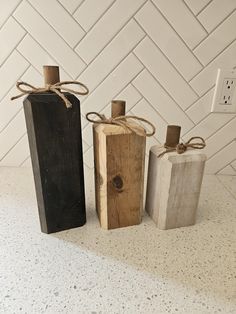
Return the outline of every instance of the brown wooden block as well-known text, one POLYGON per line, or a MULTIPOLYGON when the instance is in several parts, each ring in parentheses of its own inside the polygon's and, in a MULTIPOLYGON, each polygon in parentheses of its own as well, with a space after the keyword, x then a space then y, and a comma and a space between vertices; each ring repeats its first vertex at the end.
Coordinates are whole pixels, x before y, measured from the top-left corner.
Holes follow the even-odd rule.
MULTIPOLYGON (((106 124, 95 125, 93 126, 94 144, 95 178, 96 208, 101 225, 104 229, 110 229, 135 225, 141 222, 143 203, 144 160, 145 158, 145 146, 146 140, 145 136, 141 136, 130 132, 119 126, 106 124)), ((144 133, 143 128, 139 127, 140 131, 144 133)))

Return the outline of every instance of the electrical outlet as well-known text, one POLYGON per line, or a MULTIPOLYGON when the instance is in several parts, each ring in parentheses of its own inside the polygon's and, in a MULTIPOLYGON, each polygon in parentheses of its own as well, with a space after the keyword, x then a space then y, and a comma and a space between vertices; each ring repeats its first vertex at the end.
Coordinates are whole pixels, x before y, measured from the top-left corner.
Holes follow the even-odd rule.
POLYGON ((223 104, 232 105, 233 96, 235 91, 236 83, 236 78, 225 78, 223 81, 222 91, 221 93, 220 104, 225 105, 223 104))
POLYGON ((211 112, 235 113, 236 111, 236 71, 234 70, 224 70, 218 69, 216 82, 212 105, 211 112))

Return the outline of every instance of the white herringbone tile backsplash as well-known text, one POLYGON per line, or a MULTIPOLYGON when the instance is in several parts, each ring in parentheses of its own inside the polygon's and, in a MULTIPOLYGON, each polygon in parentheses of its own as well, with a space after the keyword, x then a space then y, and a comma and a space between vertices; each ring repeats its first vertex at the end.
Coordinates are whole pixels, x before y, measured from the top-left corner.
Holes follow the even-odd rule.
POLYGON ((130 113, 144 116, 156 124, 157 130, 155 137, 148 139, 147 152, 150 146, 164 142, 167 124, 178 124, 182 126, 182 139, 187 140, 190 136, 198 135, 206 138, 208 159, 206 169, 208 173, 236 174, 236 114, 228 114, 210 113, 211 104, 216 76, 217 67, 232 68, 236 66, 236 0, 87 0, 0 0, 0 166, 26 166, 30 164, 29 150, 21 98, 12 103, 9 98, 17 93, 14 85, 17 80, 22 80, 42 87, 42 64, 58 64, 61 70, 61 80, 71 80, 78 79, 89 86, 90 93, 87 97, 81 98, 82 103, 83 143, 85 167, 93 168, 93 156, 91 126, 83 117, 87 111, 100 111, 109 115, 109 102, 117 97, 127 101, 127 109, 130 113))

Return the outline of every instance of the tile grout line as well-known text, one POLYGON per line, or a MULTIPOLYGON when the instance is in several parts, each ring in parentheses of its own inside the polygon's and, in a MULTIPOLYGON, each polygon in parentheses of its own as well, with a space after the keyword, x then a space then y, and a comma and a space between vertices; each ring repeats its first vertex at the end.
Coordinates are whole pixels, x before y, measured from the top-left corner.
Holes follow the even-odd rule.
MULTIPOLYGON (((159 117, 168 125, 168 122, 161 114, 151 103, 142 93, 142 99, 144 99, 150 106, 159 117)), ((136 87, 135 86, 133 83, 133 82, 131 83, 134 88, 140 93, 139 89, 136 87)), ((141 75, 144 70, 145 72, 145 69, 140 73, 141 75)))
MULTIPOLYGON (((85 139, 82 139, 82 144, 83 144, 83 142, 89 147, 90 146, 89 143, 85 139)), ((81 133, 84 130, 81 128, 81 133)), ((84 150, 87 151, 87 149, 84 150)), ((83 145, 82 145, 83 146, 83 145)))
POLYGON ((222 147, 213 154, 214 155, 208 156, 207 160, 210 160, 211 159, 216 155, 222 151, 222 150, 235 141, 235 139, 234 139, 230 141, 225 144, 226 145, 220 146, 222 147))
POLYGON ((166 89, 160 82, 150 71, 144 64, 136 54, 134 51, 133 53, 138 59, 142 64, 144 66, 144 70, 146 70, 158 84, 172 100, 179 108, 183 113, 186 117, 187 118, 195 125, 194 121, 192 121, 192 120, 186 113, 183 109, 178 103, 166 89))
POLYGON ((73 10, 72 13, 69 14, 74 15, 76 11, 81 7, 79 6, 83 6, 81 5, 87 0, 82 0, 81 4, 80 2, 79 5, 76 6, 76 9, 73 10))
POLYGON ((134 18, 138 25, 142 28, 146 35, 143 39, 148 38, 161 53, 164 57, 170 64, 174 69, 182 78, 188 86, 193 92, 198 98, 200 96, 197 93, 192 87, 189 83, 185 78, 182 73, 178 70, 174 64, 165 54, 155 42, 150 36, 144 29, 140 23, 134 18))
MULTIPOLYGON (((191 54, 199 63, 203 68, 204 66, 201 62, 193 52, 191 48, 189 47, 185 41, 181 36, 174 28, 169 21, 157 6, 153 1, 154 0, 151 0, 152 3, 156 9, 161 15, 167 23, 171 28, 173 31, 185 46, 191 54)), ((205 39, 207 36, 206 34, 206 36, 205 39)), ((177 0, 173 0, 175 1, 177 0)))
MULTIPOLYGON (((137 104, 143 100, 143 98, 142 96, 139 100, 134 103, 128 111, 128 112, 132 111, 132 110, 137 104)), ((132 82, 129 84, 133 86, 132 87, 136 88, 132 85, 132 82)), ((140 96, 141 96, 141 95, 140 94, 140 96)))
MULTIPOLYGON (((73 14, 68 11, 61 2, 57 0, 58 5, 62 7, 70 17, 72 20, 76 22, 78 26, 82 29, 84 33, 86 33, 85 29, 81 26, 79 22, 74 18, 73 14)), ((73 47, 72 48, 73 50, 73 47)))
POLYGON ((208 140, 222 129, 225 127, 235 119, 236 119, 236 116, 233 116, 235 117, 231 117, 233 118, 231 119, 224 125, 217 129, 217 131, 215 133, 208 137, 208 140))
POLYGON ((16 49, 19 54, 33 67, 38 71, 40 75, 42 75, 37 69, 37 68, 28 61, 24 55, 20 52, 18 47, 23 40, 27 35, 41 47, 44 52, 52 58, 54 62, 61 66, 61 67, 68 76, 72 79, 72 77, 64 68, 48 51, 41 45, 41 43, 36 40, 27 30, 14 16, 12 16, 16 21, 26 32, 26 34, 19 44, 17 45, 16 49))
MULTIPOLYGON (((134 50, 145 37, 145 34, 133 47, 128 53, 124 55, 124 56, 118 63, 118 64, 113 67, 106 75, 102 80, 102 81, 99 82, 98 85, 95 86, 94 89, 90 90, 90 95, 86 97, 83 101, 83 102, 98 88, 99 88, 100 85, 109 77, 111 73, 115 71, 126 58, 131 54, 132 54, 133 48, 134 50)), ((82 76, 82 74, 87 68, 81 73, 82 76)), ((76 79, 78 79, 77 77, 76 79)))
POLYGON ((83 133, 82 135, 84 128, 83 130, 81 126, 82 141, 82 146, 83 154, 85 154, 89 149, 91 147, 89 143, 84 139, 83 138, 83 133), (88 147, 89 148, 83 149, 84 144, 83 146, 83 144, 84 141, 85 143, 88 147))
POLYGON ((16 49, 16 50, 29 64, 29 69, 31 67, 35 69, 38 73, 38 75, 39 73, 42 78, 42 73, 40 73, 40 72, 33 64, 32 65, 30 61, 29 63, 29 60, 24 56, 23 55, 21 52, 21 51, 18 50, 18 46, 16 49))
MULTIPOLYGON (((209 37, 208 36, 208 32, 207 30, 201 22, 202 21, 199 21, 195 14, 194 14, 190 8, 184 0, 182 0, 183 3, 187 9, 188 9, 192 16, 199 24, 206 33, 205 38, 209 37)), ((190 49, 193 50, 193 48, 190 49)))
MULTIPOLYGON (((98 18, 92 25, 92 26, 89 27, 88 30, 86 30, 78 23, 80 22, 77 22, 84 30, 87 36, 88 31, 89 33, 90 31, 94 26, 95 24, 96 26, 97 21, 101 19, 113 5, 114 4, 116 0, 112 0, 112 2, 110 4, 98 18)), ((81 41, 82 41, 85 36, 83 38, 78 41, 74 47, 75 48, 80 42, 81 41)), ((76 20, 74 16, 74 14, 72 15, 75 20, 76 20)))
MULTIPOLYGON (((122 90, 116 94, 115 93, 114 97, 118 97, 120 93, 121 93, 130 85, 132 85, 132 81, 131 81, 127 83, 123 89, 122 87, 122 90)), ((89 122, 87 122, 83 129, 88 126, 89 122)), ((102 107, 104 108, 100 110, 102 110, 107 106, 110 104, 108 102, 105 107, 102 107)), ((143 69, 138 73, 139 75, 143 70, 143 69)), ((142 97, 142 94, 141 96, 139 91, 138 94, 139 92, 140 97, 142 97)), ((82 113, 81 113, 84 118, 86 119, 82 113)))
POLYGON ((236 173, 236 166, 235 168, 233 164, 232 166, 232 163, 236 162, 236 159, 232 161, 231 165, 231 166, 236 173))
MULTIPOLYGON (((72 79, 73 77, 65 70, 64 66, 61 65, 47 50, 33 37, 32 36, 30 33, 27 33, 27 34, 33 41, 37 43, 40 47, 54 62, 59 65, 68 76, 72 79)), ((19 54, 21 54, 22 57, 33 67, 41 74, 39 75, 42 75, 35 66, 28 61, 19 50, 18 46, 16 49, 19 54)))
POLYGON ((18 167, 22 167, 22 166, 27 160, 31 158, 30 154, 29 156, 28 156, 23 160, 24 161, 20 163, 18 167))
MULTIPOLYGON (((216 53, 218 54, 214 56, 214 58, 207 63, 206 64, 204 68, 208 66, 211 62, 211 61, 215 59, 219 56, 221 55, 219 54, 221 54, 232 44, 236 41, 236 37, 225 46, 223 47, 225 48, 218 53, 216 53)), ((204 70, 203 68, 202 72, 204 70)), ((198 75, 200 73, 199 71, 198 75)), ((189 81, 190 82, 192 79, 189 81)))
MULTIPOLYGON (((135 112, 134 108, 135 110, 136 104, 137 106, 140 102, 145 101, 152 107, 152 106, 148 100, 144 97, 143 96, 140 100, 135 103, 135 105, 134 105, 130 108, 128 112, 131 112, 133 116, 134 114, 135 116, 135 112)), ((161 144, 159 140, 157 139, 155 135, 156 133, 151 137, 155 137, 153 138, 160 144, 161 144)), ((140 124, 144 127, 145 123, 141 121, 140 120, 140 124)), ((158 113, 157 114, 160 116, 158 113)))
MULTIPOLYGON (((78 76, 75 78, 78 79, 86 70, 99 56, 111 43, 124 28, 128 25, 132 18, 131 19, 127 21, 113 37, 109 40, 101 51, 99 51, 99 53, 88 63, 87 64, 86 68, 82 70, 78 76)), ((145 36, 144 34, 144 36, 143 39, 145 36)))
MULTIPOLYGON (((85 67, 86 67, 86 63, 82 59, 73 49, 66 41, 55 29, 41 14, 28 0, 25 1, 31 6, 31 7, 43 20, 61 39, 69 49, 75 53, 77 57, 81 60, 85 67)), ((39 43, 39 41, 34 38, 30 33, 26 30, 29 35, 31 35, 32 38, 39 43)), ((25 27, 17 20, 20 25, 25 29, 25 27)), ((55 57, 52 59, 58 60, 55 57)), ((49 52, 47 53, 50 55, 52 55, 49 52)), ((65 72, 68 74, 66 70, 65 72)), ((44 50, 48 51, 45 49, 44 49, 44 50)), ((68 75, 71 76, 71 75, 72 74, 68 75)))
POLYGON ((186 112, 187 111, 199 101, 205 96, 206 96, 206 94, 210 92, 215 86, 215 85, 211 87, 205 92, 204 93, 203 95, 199 96, 200 97, 196 100, 189 106, 185 109, 185 114, 186 112))
POLYGON ((190 84, 191 84, 194 79, 202 72, 213 62, 222 54, 232 45, 234 44, 235 41, 236 43, 236 39, 234 39, 233 42, 232 42, 225 47, 224 48, 221 52, 220 52, 207 64, 206 65, 204 68, 191 78, 192 79, 187 82, 190 84))
POLYGON ((182 134, 182 137, 186 136, 189 132, 190 132, 202 122, 211 115, 211 112, 209 113, 208 114, 203 117, 205 118, 203 118, 196 124, 186 132, 182 134))
POLYGON ((13 148, 14 150, 14 148, 21 140, 27 133, 28 132, 24 132, 23 135, 21 135, 18 139, 8 151, 4 154, 2 158, 0 158, 0 162, 2 162, 5 158, 12 150, 13 148))
MULTIPOLYGON (((188 4, 187 4, 186 0, 183 0, 189 9, 193 14, 196 19, 198 17, 196 16, 200 13, 197 13, 195 14, 194 12, 188 4)), ((203 6, 200 10, 199 12, 202 10, 203 10, 203 8, 207 6, 209 2, 203 6)), ((210 0, 208 1, 212 1, 214 0, 210 0)))
MULTIPOLYGON (((51 53, 45 49, 39 41, 29 33, 25 27, 14 17, 19 24, 25 29, 27 33, 34 41, 38 43, 38 44, 53 60, 62 67, 64 71, 69 77, 74 78, 72 75, 67 72, 67 71, 56 58, 51 55, 51 53)), ((27 2, 38 15, 40 15, 40 16, 49 27, 59 36, 69 49, 73 51, 73 47, 72 49, 67 43, 54 29, 41 15, 30 3, 26 0, 27 2)), ((82 63, 84 63, 84 66, 86 66, 86 63, 76 54, 76 56, 80 59, 81 59, 82 63)))
MULTIPOLYGON (((92 61, 88 63, 87 64, 86 68, 82 70, 78 76, 75 78, 78 79, 86 70, 100 55, 111 43, 123 29, 127 26, 130 21, 130 19, 120 30, 110 41, 109 39, 109 43, 108 41, 105 46, 92 61)), ((145 35, 144 36, 145 38, 145 35)))
MULTIPOLYGON (((24 58, 24 59, 27 63, 28 64, 25 69, 18 77, 16 80, 18 81, 19 79, 30 67, 31 66, 29 62, 24 58)), ((3 100, 13 87, 14 87, 15 83, 14 84, 10 86, 11 87, 7 89, 6 94, 5 92, 1 98, 0 97, 0 102, 3 100)), ((15 51, 15 49, 8 57, 7 59, 9 59, 15 51)), ((17 52, 18 54, 18 51, 17 52)))
MULTIPOLYGON (((145 2, 132 14, 129 18, 119 29, 119 30, 116 31, 115 34, 112 35, 112 38, 107 41, 104 47, 100 49, 98 53, 96 53, 96 54, 92 59, 92 60, 87 63, 87 66, 89 66, 97 57, 101 52, 101 51, 105 49, 114 38, 115 37, 116 37, 121 30, 131 21, 134 16, 149 0, 145 0, 145 2)), ((74 48, 76 49, 79 44, 78 42, 78 45, 74 48)), ((80 75, 79 73, 78 77, 80 75)))
MULTIPOLYGON (((233 171, 235 171, 231 164, 233 161, 232 161, 228 163, 222 168, 220 169, 216 172, 216 175, 226 175, 224 174, 219 174, 219 172, 223 170, 227 167, 228 167, 228 166, 232 168, 233 171)), ((236 171, 235 174, 236 176, 236 171)))
MULTIPOLYGON (((233 117, 219 128, 218 127, 217 131, 207 137, 205 137, 205 140, 207 140, 222 128, 227 124, 231 122, 236 116, 236 115, 233 116, 231 116, 233 117)), ((198 125, 200 124, 212 114, 211 112, 206 116, 205 117, 205 118, 200 121, 197 125, 190 130, 181 136, 185 136, 196 127, 200 126, 198 125)))
MULTIPOLYGON (((195 56, 195 54, 194 50, 199 47, 202 43, 203 42, 208 39, 209 36, 212 35, 213 32, 223 24, 224 24, 225 21, 229 18, 230 18, 231 14, 232 16, 236 10, 235 8, 230 14, 226 17, 214 28, 213 29, 212 31, 208 33, 208 36, 200 41, 192 50, 194 54, 195 56)), ((235 41, 235 38, 234 39, 235 41)))
MULTIPOLYGON (((167 119, 164 119, 160 113, 153 107, 151 103, 147 100, 145 96, 142 97, 142 99, 138 102, 141 102, 143 98, 144 101, 145 100, 154 111, 166 124, 166 127, 169 123, 165 120, 167 119)), ((153 137, 159 142, 160 142, 155 135, 154 133, 153 137)))
MULTIPOLYGON (((96 21, 88 31, 85 30, 86 33, 84 37, 80 39, 77 43, 73 48, 73 49, 77 54, 76 49, 77 47, 80 43, 87 35, 92 29, 96 24, 96 21)), ((105 15, 112 6, 114 4, 115 0, 113 0, 112 4, 103 12, 99 18, 99 20, 105 15)), ((84 63, 85 61, 88 66, 92 61, 88 63, 85 60, 84 63)), ((73 18, 74 16, 75 12, 74 14, 73 12, 73 18)), ((100 52, 99 53, 100 55, 100 52)))
MULTIPOLYGON (((142 99, 142 97, 137 101, 136 101, 134 105, 128 110, 128 112, 132 110, 142 99)), ((115 97, 116 97, 121 93, 122 93, 125 88, 127 88, 127 87, 129 84, 132 85, 131 81, 124 89, 121 90, 123 91, 121 91, 114 96, 115 97)), ((110 107, 110 102, 102 109, 100 110, 102 110, 106 109, 109 105, 110 107)))
POLYGON ((7 17, 3 22, 1 26, 0 27, 0 32, 1 30, 4 26, 7 21, 8 21, 10 17, 13 17, 13 14, 21 4, 24 0, 20 0, 19 2, 15 7, 10 13, 7 17))
MULTIPOLYGON (((230 16, 232 14, 236 11, 235 7, 234 9, 223 18, 224 19, 220 21, 217 25, 213 27, 211 31, 207 32, 210 34, 215 31, 218 27, 226 21, 230 16)), ((197 16, 198 21, 200 22, 198 18, 197 16)))
MULTIPOLYGON (((131 83, 144 69, 142 68, 132 79, 132 80, 127 83, 117 94, 116 93, 114 97, 116 97, 122 92, 123 92, 124 89, 128 87, 129 83, 130 85, 131 83)), ((108 103, 103 107, 102 108, 99 112, 100 112, 106 108, 109 104, 110 102, 108 103)), ((84 127, 83 129, 89 125, 89 122, 87 122, 87 123, 84 127)))
POLYGON ((8 52, 7 58, 6 56, 0 64, 0 67, 2 67, 7 59, 9 55, 17 49, 17 47, 27 35, 27 32, 24 33, 24 34, 14 46, 11 50, 9 54, 8 52))
POLYGON ((205 5, 204 5, 202 9, 195 15, 196 17, 197 18, 200 13, 201 15, 201 11, 202 12, 215 0, 211 0, 205 5))
POLYGON ((221 175, 217 174, 219 175, 216 175, 216 177, 220 184, 229 192, 232 197, 236 200, 236 198, 234 194, 233 195, 232 191, 230 191, 228 187, 221 181, 219 177, 221 175))
POLYGON ((4 126, 1 130, 0 133, 1 134, 12 122, 20 112, 22 110, 23 106, 20 107, 20 108, 10 119, 4 126))
POLYGON ((235 173, 236 176, 236 171, 232 165, 232 163, 236 160, 232 161, 230 165, 229 165, 235 173))

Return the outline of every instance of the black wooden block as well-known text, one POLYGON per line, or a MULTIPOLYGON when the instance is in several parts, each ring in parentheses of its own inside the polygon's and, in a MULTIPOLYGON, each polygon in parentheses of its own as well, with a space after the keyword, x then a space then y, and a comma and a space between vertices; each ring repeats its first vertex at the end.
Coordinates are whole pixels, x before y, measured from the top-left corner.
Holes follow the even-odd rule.
POLYGON ((50 233, 81 226, 85 224, 86 220, 85 203, 83 163, 80 112, 80 102, 75 96, 68 93, 64 93, 72 104, 72 108, 67 109, 64 103, 60 97, 53 93, 45 93, 43 94, 30 94, 24 101, 24 108, 30 148, 37 197, 41 227, 42 232, 50 233))

